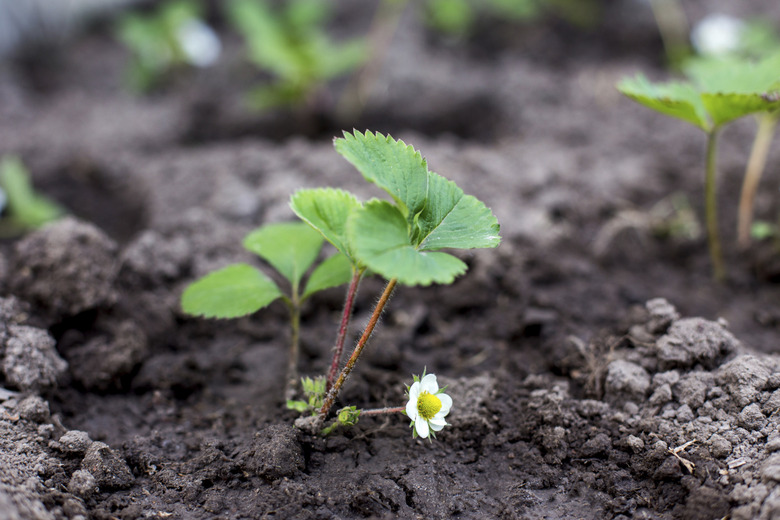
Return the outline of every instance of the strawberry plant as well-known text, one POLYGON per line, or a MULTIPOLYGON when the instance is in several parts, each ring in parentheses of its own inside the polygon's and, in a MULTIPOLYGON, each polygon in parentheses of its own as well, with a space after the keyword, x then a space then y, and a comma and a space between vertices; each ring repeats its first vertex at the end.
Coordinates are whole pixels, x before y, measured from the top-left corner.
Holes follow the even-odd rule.
MULTIPOLYGON (((192 284, 181 297, 184 312, 207 317, 230 318, 252 313, 280 298, 289 306, 293 325, 293 350, 297 351, 300 303, 317 290, 350 282, 333 351, 333 359, 327 375, 321 379, 304 379, 305 401, 288 400, 288 407, 303 412, 312 412, 315 426, 321 427, 327 418, 340 390, 354 368, 396 286, 409 285, 450 284, 468 268, 463 261, 444 250, 496 247, 500 241, 498 222, 490 209, 473 196, 467 195, 453 182, 429 170, 425 159, 411 146, 378 133, 355 131, 335 140, 335 149, 361 173, 364 179, 385 191, 391 200, 373 199, 363 202, 347 191, 334 188, 301 189, 292 195, 290 207, 303 222, 268 226, 250 234, 243 244, 275 267, 290 283, 292 291, 284 295, 276 284, 252 266, 240 263, 215 272, 192 284), (342 355, 355 297, 361 280, 367 272, 381 276, 388 281, 348 361, 342 364, 342 355), (321 264, 310 276, 304 290, 300 292, 300 279, 317 258, 323 239, 332 244, 339 253, 321 264)), ((439 428, 450 408, 431 398, 425 398, 426 407, 421 413, 415 432, 428 434, 426 421, 439 428)), ((361 411, 348 406, 339 413, 334 424, 354 424, 361 411)), ((402 407, 387 409, 383 413, 404 411, 402 407)), ((291 375, 295 360, 291 355, 291 375)))
POLYGON ((727 67, 707 65, 691 65, 687 71, 691 81, 672 81, 664 83, 652 83, 642 75, 621 81, 617 88, 626 96, 658 112, 687 121, 705 132, 707 139, 705 166, 705 202, 706 224, 713 275, 718 280, 725 278, 726 271, 723 261, 718 226, 716 173, 717 143, 720 130, 725 124, 749 114, 771 112, 780 109, 780 54, 754 63, 743 61, 732 62, 727 67))
POLYGON ((255 88, 249 95, 250 104, 258 110, 283 106, 312 105, 324 83, 353 70, 363 62, 366 56, 364 43, 358 39, 339 44, 330 39, 323 26, 330 13, 330 3, 322 0, 290 0, 275 8, 266 0, 230 0, 226 5, 228 19, 245 38, 249 59, 261 70, 274 76, 273 83, 255 88))

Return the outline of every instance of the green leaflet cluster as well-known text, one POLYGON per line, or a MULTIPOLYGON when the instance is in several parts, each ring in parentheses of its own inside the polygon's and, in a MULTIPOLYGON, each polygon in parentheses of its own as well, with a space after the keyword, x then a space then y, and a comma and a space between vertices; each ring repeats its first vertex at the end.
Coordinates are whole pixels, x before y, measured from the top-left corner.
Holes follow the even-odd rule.
POLYGON ((355 131, 335 140, 335 148, 369 181, 387 192, 393 201, 374 199, 362 203, 353 195, 343 190, 328 188, 300 190, 292 196, 291 207, 296 214, 319 232, 353 263, 355 269, 366 268, 388 279, 395 279, 406 285, 447 284, 466 271, 466 266, 460 259, 439 250, 496 247, 500 241, 498 221, 488 207, 472 196, 467 195, 454 183, 429 170, 426 161, 419 152, 402 142, 378 133, 355 131))

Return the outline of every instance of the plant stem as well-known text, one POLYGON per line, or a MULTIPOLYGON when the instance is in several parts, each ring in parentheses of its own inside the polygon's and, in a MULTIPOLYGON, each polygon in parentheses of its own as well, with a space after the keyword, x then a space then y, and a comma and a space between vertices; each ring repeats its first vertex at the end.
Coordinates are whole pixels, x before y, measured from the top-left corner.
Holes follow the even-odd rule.
POLYGON ((298 368, 298 364, 300 348, 300 305, 297 293, 297 288, 294 288, 292 299, 287 301, 291 323, 291 341, 286 378, 285 392, 284 394, 285 400, 290 400, 295 398, 297 384, 299 379, 298 368))
POLYGON ((383 61, 404 10, 409 0, 381 0, 373 20, 369 35, 369 51, 368 58, 365 63, 352 77, 341 96, 337 109, 337 115, 342 122, 353 122, 360 116, 372 88, 381 69, 383 61))
POLYGON ((318 415, 318 422, 323 422, 334 403, 337 395, 349 375, 353 369, 363 349, 367 343, 377 323, 382 312, 390 297, 398 280, 394 278, 388 282, 379 300, 376 305, 367 325, 353 352, 333 386, 327 394, 323 404, 318 415))
POLYGON ((673 67, 679 68, 685 58, 692 53, 688 42, 689 28, 688 20, 678 0, 650 0, 650 5, 659 30, 666 54, 668 63, 673 67))
POLYGON ((726 274, 722 255, 721 246, 718 228, 717 205, 717 171, 716 167, 717 149, 717 140, 719 128, 716 126, 708 132, 707 137, 705 184, 705 217, 708 236, 709 250, 712 266, 713 276, 716 281, 723 281, 726 274))
POLYGON ((334 348, 333 358, 327 379, 327 385, 326 390, 330 390, 336 378, 341 360, 344 344, 348 330, 355 298, 362 276, 365 271, 365 267, 354 271, 347 293, 342 315, 342 318, 334 348))
POLYGON ((740 198, 738 214, 738 246, 744 249, 750 245, 750 232, 753 219, 755 195, 763 172, 765 168, 767 158, 778 120, 778 115, 769 112, 758 115, 758 127, 746 169, 740 198))
POLYGON ((406 407, 396 407, 394 408, 384 408, 376 409, 362 410, 360 414, 361 416, 376 415, 396 413, 400 413, 405 411, 406 407))

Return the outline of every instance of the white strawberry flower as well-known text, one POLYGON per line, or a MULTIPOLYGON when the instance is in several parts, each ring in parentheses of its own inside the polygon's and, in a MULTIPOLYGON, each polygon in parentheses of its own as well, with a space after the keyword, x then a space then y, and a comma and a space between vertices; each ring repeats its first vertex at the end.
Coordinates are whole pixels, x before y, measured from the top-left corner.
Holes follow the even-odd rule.
POLYGON ((447 423, 444 418, 448 415, 452 405, 452 400, 450 396, 444 393, 444 389, 439 389, 435 374, 423 374, 422 378, 414 377, 414 382, 408 391, 409 399, 405 411, 411 422, 414 437, 428 438, 429 434, 435 437, 435 433, 441 430, 447 423))

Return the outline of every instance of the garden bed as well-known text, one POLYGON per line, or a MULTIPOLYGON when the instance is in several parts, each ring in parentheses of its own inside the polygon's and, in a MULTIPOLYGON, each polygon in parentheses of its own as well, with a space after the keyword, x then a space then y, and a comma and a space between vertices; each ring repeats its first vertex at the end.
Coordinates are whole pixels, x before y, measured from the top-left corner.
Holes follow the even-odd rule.
MULTIPOLYGON (((47 74, 9 66, 0 80, 0 153, 17 153, 31 169, 36 185, 76 215, 2 245, 2 364, 9 393, 0 389, 0 508, 14 518, 703 518, 774 518, 780 514, 780 357, 780 303, 775 253, 764 243, 742 254, 734 246, 736 199, 754 128, 748 119, 726 128, 720 158, 721 217, 730 276, 724 284, 712 282, 705 238, 660 238, 647 231, 648 216, 673 192, 685 196, 701 219, 703 134, 631 103, 613 87, 621 77, 642 70, 659 77, 661 48, 652 25, 631 18, 602 38, 549 24, 535 28, 495 53, 487 42, 464 45, 434 38, 414 17, 403 18, 366 113, 354 126, 391 134, 420 150, 432 168, 491 206, 502 227, 501 247, 460 255, 470 269, 452 285, 398 289, 340 401, 362 407, 402 406, 405 386, 424 369, 437 374, 455 401, 446 427, 433 442, 414 440, 405 416, 365 417, 356 426, 319 439, 297 430, 283 400, 289 331, 283 306, 273 307, 247 318, 220 322, 190 318, 179 310, 180 293, 193 279, 234 261, 256 261, 240 246, 243 235, 263 223, 290 220, 289 195, 300 187, 337 186, 367 199, 381 195, 332 149, 341 129, 327 117, 302 129, 281 115, 251 116, 240 105, 247 78, 233 75, 239 53, 230 40, 218 69, 143 99, 121 91, 124 52, 101 32, 78 37, 47 74)), ((342 307, 342 290, 332 289, 315 296, 303 309, 301 373, 313 375, 325 372, 342 307)), ((756 207, 760 217, 775 219, 780 148, 775 145, 756 207)), ((364 281, 355 308, 353 340, 382 289, 381 279, 364 281)), ((704 15, 706 1, 688 5, 692 19, 704 15)), ((369 19, 366 8, 353 10, 356 20, 369 19)))

